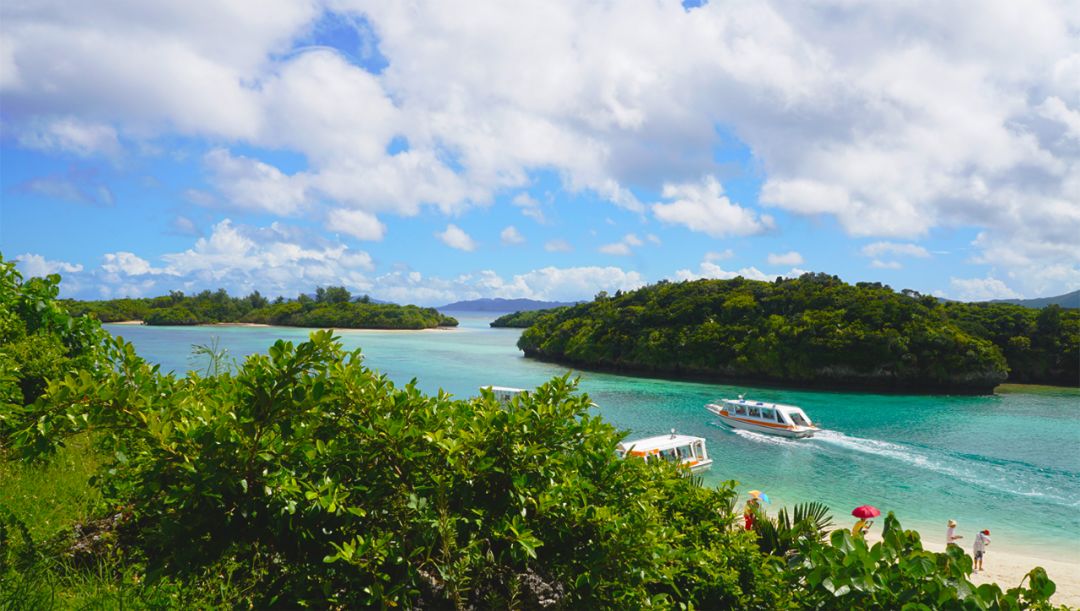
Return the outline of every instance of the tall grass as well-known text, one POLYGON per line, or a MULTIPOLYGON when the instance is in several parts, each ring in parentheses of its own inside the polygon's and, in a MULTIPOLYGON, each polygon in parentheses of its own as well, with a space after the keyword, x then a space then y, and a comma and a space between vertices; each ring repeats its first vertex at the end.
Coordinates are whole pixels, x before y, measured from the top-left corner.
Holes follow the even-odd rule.
POLYGON ((166 578, 155 579, 147 575, 144 559, 134 556, 121 545, 82 563, 76 562, 68 554, 75 526, 111 513, 88 480, 103 461, 85 436, 76 436, 46 464, 30 464, 7 459, 0 449, 0 611, 30 609, 164 609, 211 608, 245 600, 247 584, 233 582, 232 575, 237 567, 221 564, 203 574, 184 581, 166 578))
POLYGON ((74 438, 49 462, 43 465, 29 464, 0 458, 0 509, 25 524, 29 534, 37 542, 70 530, 75 524, 91 518, 100 507, 101 500, 97 490, 89 485, 89 480, 102 460, 90 447, 89 440, 84 436, 74 438))

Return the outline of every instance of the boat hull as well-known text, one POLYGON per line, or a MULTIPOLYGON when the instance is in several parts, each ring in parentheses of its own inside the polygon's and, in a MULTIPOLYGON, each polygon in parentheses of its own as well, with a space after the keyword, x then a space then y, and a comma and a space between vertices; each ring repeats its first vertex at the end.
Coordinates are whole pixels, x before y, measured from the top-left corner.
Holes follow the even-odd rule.
POLYGON ((695 473, 709 469, 713 463, 713 459, 708 459, 691 464, 687 463, 683 463, 683 465, 688 467, 691 473, 695 473))
POLYGON ((745 430, 758 433, 789 438, 811 438, 818 429, 814 427, 794 427, 779 425, 768 425, 733 416, 725 410, 716 408, 710 404, 707 409, 719 418, 722 423, 731 428, 745 430))

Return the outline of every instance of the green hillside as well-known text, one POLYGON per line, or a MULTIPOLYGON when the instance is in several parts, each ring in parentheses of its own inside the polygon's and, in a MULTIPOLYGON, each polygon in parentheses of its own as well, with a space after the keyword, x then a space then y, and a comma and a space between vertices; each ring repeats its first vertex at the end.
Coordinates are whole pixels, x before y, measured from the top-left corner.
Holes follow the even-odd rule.
POLYGON ((859 388, 911 392, 987 393, 1004 380, 1071 385, 1080 383, 1080 313, 1052 306, 1041 311, 1007 304, 941 304, 937 299, 910 291, 897 292, 879 283, 848 284, 826 274, 806 274, 799 278, 764 282, 743 279, 661 283, 612 297, 602 293, 592 302, 539 315, 519 340, 518 347, 531 357, 577 366, 638 374, 830 388, 859 388))

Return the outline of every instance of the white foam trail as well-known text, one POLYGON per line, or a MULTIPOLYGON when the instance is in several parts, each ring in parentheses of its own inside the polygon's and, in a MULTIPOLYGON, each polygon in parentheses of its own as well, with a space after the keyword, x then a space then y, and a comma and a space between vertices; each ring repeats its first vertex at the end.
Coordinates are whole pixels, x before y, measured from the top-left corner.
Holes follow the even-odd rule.
POLYGON ((978 464, 960 459, 936 459, 926 455, 914 447, 878 440, 849 436, 836 431, 821 430, 812 439, 848 450, 871 454, 899 461, 923 469, 952 477, 973 485, 1015 495, 1042 498, 1054 503, 1074 507, 1076 500, 1033 489, 1024 489, 1002 485, 1010 482, 1021 484, 1017 479, 1019 474, 1002 468, 998 465, 978 464), (977 477, 978 472, 994 472, 995 476, 991 478, 977 477))
POLYGON ((765 443, 787 447, 791 447, 800 445, 797 441, 792 439, 749 431, 741 429, 731 429, 734 434, 748 440, 756 442, 765 443))

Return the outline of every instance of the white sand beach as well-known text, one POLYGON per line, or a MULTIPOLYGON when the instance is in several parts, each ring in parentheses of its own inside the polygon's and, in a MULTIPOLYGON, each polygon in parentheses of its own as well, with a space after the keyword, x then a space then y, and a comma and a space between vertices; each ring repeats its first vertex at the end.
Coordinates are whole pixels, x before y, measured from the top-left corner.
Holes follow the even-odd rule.
MULTIPOLYGON (((1053 603, 1073 607, 1080 607, 1080 549, 1056 559, 1038 558, 1003 548, 995 548, 992 542, 984 558, 984 570, 971 576, 971 581, 978 585, 986 583, 996 583, 1004 590, 1018 586, 1032 568, 1039 566, 1044 568, 1057 587, 1056 593, 1051 599, 1053 603)), ((926 532, 919 531, 925 549, 937 552, 944 551, 945 545, 936 541, 935 537, 928 537, 926 532)), ((881 541, 880 526, 871 530, 867 537, 869 541, 881 541)), ((971 555, 970 542, 966 539, 961 541, 961 547, 971 555)), ((937 538, 945 535, 943 529, 937 538)))

